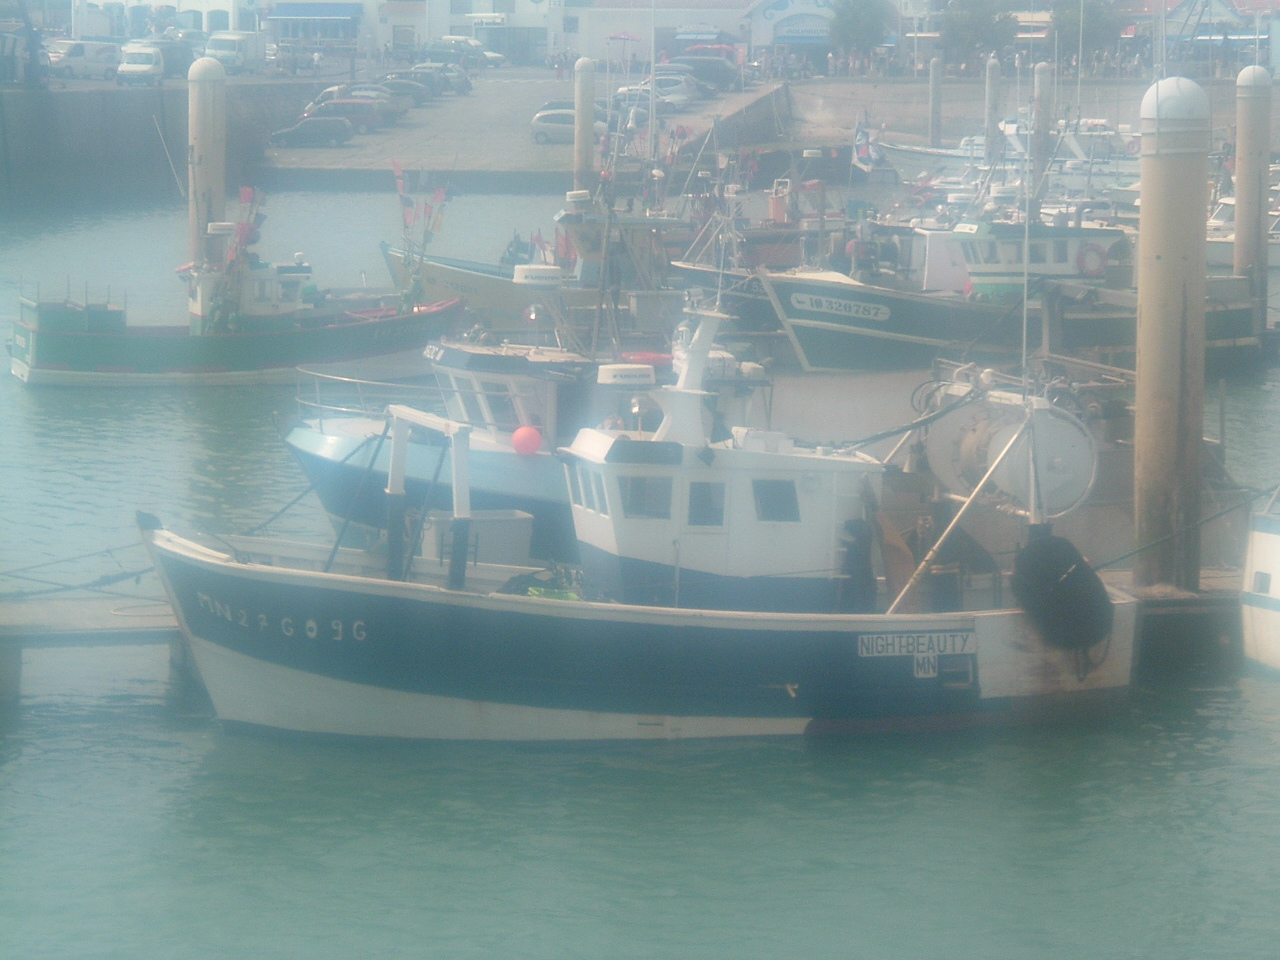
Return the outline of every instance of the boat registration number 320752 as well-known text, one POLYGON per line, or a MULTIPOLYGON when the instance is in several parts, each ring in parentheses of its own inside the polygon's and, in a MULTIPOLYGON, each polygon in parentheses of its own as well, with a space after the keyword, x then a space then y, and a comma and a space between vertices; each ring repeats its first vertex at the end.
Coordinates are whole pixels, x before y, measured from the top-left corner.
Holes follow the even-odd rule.
POLYGON ((913 657, 913 674, 918 678, 936 677, 938 673, 938 656, 952 654, 971 654, 976 652, 976 643, 972 631, 928 631, 922 632, 866 633, 858 636, 858 653, 860 657, 913 657))
POLYGON ((790 298, 792 306, 798 309, 831 314, 876 322, 884 322, 890 319, 891 312, 888 307, 878 304, 861 301, 826 297, 803 293, 792 293, 790 298))

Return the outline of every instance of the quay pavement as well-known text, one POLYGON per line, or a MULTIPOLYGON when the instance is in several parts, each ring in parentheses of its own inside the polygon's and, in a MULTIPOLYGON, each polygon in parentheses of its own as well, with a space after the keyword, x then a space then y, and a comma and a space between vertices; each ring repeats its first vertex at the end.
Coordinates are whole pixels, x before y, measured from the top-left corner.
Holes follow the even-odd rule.
MULTIPOLYGON (((477 174, 511 177, 518 185, 520 178, 566 181, 572 176, 572 144, 537 144, 532 137, 530 122, 537 109, 550 100, 572 98, 574 93, 571 70, 558 80, 550 70, 530 67, 506 67, 473 72, 474 89, 469 95, 444 94, 421 108, 413 108, 394 125, 334 147, 288 149, 268 147, 262 171, 268 180, 317 178, 327 172, 336 178, 373 171, 389 176, 391 160, 399 160, 408 173, 426 172, 436 179, 453 174, 463 178, 477 174)), ((684 127, 687 142, 694 142, 711 128, 714 120, 729 117, 774 92, 779 85, 770 83, 692 103, 691 109, 665 117, 667 134, 684 127)), ((596 98, 602 98, 625 83, 625 77, 596 75, 596 98)))

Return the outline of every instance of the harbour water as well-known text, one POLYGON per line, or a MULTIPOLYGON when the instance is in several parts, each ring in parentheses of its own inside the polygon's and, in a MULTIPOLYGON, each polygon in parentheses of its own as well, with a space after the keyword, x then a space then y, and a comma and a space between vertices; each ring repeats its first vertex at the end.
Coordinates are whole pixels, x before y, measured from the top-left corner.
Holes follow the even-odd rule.
MULTIPOLYGON (((1280 681, 1256 676, 1139 689, 1125 715, 1089 728, 813 741, 599 745, 351 744, 229 734, 172 696, 165 646, 127 643, 94 647, 38 647, 25 652, 22 702, 0 720, 0 957, 31 958, 880 957, 886 958, 1273 957, 1280 830, 1280 681)), ((179 531, 243 532, 283 506, 306 485, 275 434, 271 413, 290 409, 291 389, 33 390, 0 376, 0 570, 94 553, 32 574, 68 584, 138 563, 132 512, 149 509, 179 531)), ((15 311, 18 285, 126 292, 134 321, 172 322, 184 312, 183 288, 170 269, 184 260, 185 209, 165 206, 7 224, 0 241, 0 315, 15 311)), ((399 238, 398 207, 391 195, 290 194, 270 198, 261 254, 278 259, 303 249, 325 283, 385 283, 376 241, 399 238)), ((1226 385, 1228 464, 1239 480, 1262 488, 1280 481, 1280 402, 1274 373, 1226 385)), ((495 257, 514 229, 552 234, 556 197, 458 197, 447 210, 437 249, 456 256, 495 257)), ((308 497, 271 529, 280 534, 323 535, 328 527, 308 497)), ((1217 407, 1209 409, 1206 433, 1218 435, 1217 407)))

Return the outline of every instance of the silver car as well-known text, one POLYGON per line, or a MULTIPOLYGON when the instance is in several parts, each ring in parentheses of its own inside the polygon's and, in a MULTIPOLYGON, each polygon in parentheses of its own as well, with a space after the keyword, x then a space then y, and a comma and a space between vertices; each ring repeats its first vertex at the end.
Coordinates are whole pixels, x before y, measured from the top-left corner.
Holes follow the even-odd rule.
MULTIPOLYGON (((534 140, 539 143, 573 143, 575 134, 575 111, 570 109, 553 109, 538 112, 533 118, 531 124, 534 140)), ((598 120, 593 120, 593 132, 596 139, 604 136, 607 131, 606 124, 598 120)))

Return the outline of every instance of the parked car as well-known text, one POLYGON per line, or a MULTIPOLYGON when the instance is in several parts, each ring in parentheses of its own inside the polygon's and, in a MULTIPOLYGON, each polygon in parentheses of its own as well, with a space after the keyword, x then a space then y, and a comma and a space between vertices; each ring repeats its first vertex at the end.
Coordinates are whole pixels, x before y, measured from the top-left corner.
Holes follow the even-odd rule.
MULTIPOLYGON (((539 143, 573 143, 575 136, 575 112, 571 110, 558 109, 539 112, 533 116, 531 123, 534 140, 539 143)), ((593 134, 597 140, 607 132, 606 124, 600 120, 593 120, 593 134)))
MULTIPOLYGON (((549 110, 567 109, 572 110, 576 109, 576 102, 574 98, 563 98, 548 101, 538 108, 537 113, 549 110)), ((596 109, 596 119, 604 120, 608 110, 608 101, 603 98, 596 98, 594 102, 596 109)))
POLYGON ((363 133, 371 132, 385 125, 386 121, 379 103, 372 99, 353 99, 333 99, 321 104, 310 106, 300 115, 299 120, 311 117, 341 117, 348 120, 356 132, 363 133))
POLYGON ((640 89, 646 90, 652 85, 660 96, 670 101, 679 109, 687 109, 699 95, 696 82, 692 77, 665 75, 659 75, 655 77, 647 78, 638 85, 640 89))
POLYGON ((187 41, 164 36, 159 37, 150 37, 135 42, 152 46, 162 54, 164 77, 180 78, 185 79, 195 58, 191 44, 187 41))
MULTIPOLYGON (((648 112, 651 103, 650 90, 636 87, 623 87, 615 94, 613 100, 613 108, 621 112, 635 107, 648 112)), ((653 105, 659 117, 670 114, 675 112, 675 107, 661 95, 655 93, 653 100, 653 105)))
POLYGON ((403 80, 414 83, 426 88, 431 98, 445 92, 445 82, 434 68, 422 67, 409 69, 403 69, 391 71, 379 78, 378 82, 383 83, 388 80, 403 80))
POLYGON ((499 53, 485 49, 484 45, 477 38, 453 35, 447 35, 440 38, 440 43, 457 47, 470 53, 475 63, 480 66, 499 67, 506 62, 506 57, 499 53))
POLYGON ((457 63, 447 63, 441 64, 429 63, 417 65, 411 71, 415 73, 421 71, 434 76, 438 92, 452 91, 456 94, 469 94, 472 90, 472 83, 465 71, 457 63))
POLYGON ((464 69, 472 67, 478 67, 480 58, 469 49, 448 44, 437 43, 430 44, 426 47, 423 54, 426 63, 434 65, 444 65, 449 64, 456 65, 464 69))
POLYGON ((715 95, 718 91, 713 85, 702 82, 693 75, 691 69, 683 65, 658 64, 653 75, 657 82, 659 91, 663 92, 669 87, 678 89, 677 84, 681 85, 684 91, 694 98, 699 99, 706 99, 715 95))
POLYGON ((699 80, 715 87, 721 91, 743 89, 743 72, 737 65, 726 59, 714 56, 681 56, 672 58, 672 63, 687 65, 693 70, 693 75, 699 80))
POLYGON ((358 83, 332 86, 322 91, 308 106, 316 106, 334 99, 370 99, 379 101, 382 105, 382 111, 388 122, 392 122, 405 113, 413 104, 409 97, 393 93, 387 88, 374 84, 358 83))
POLYGON ((409 98, 415 106, 422 106, 433 98, 433 92, 423 83, 408 79, 400 79, 389 76, 385 76, 376 81, 377 85, 388 89, 392 94, 409 98))
POLYGON ((160 86, 165 75, 165 65, 163 53, 156 46, 149 44, 126 44, 122 50, 122 59, 116 75, 116 81, 118 85, 134 84, 160 86))
POLYGON ((346 118, 335 116, 312 116, 302 118, 292 126, 272 133, 269 141, 274 145, 285 147, 318 146, 334 146, 349 141, 355 133, 352 124, 346 118))
POLYGON ((170 31, 166 31, 166 38, 183 41, 190 46, 193 57, 203 56, 205 45, 210 35, 206 31, 194 29, 181 29, 172 32, 170 37, 170 31))
POLYGON ((45 46, 49 55, 49 70, 53 75, 69 78, 81 78, 114 79, 121 59, 121 47, 114 43, 62 39, 46 41, 45 46))

